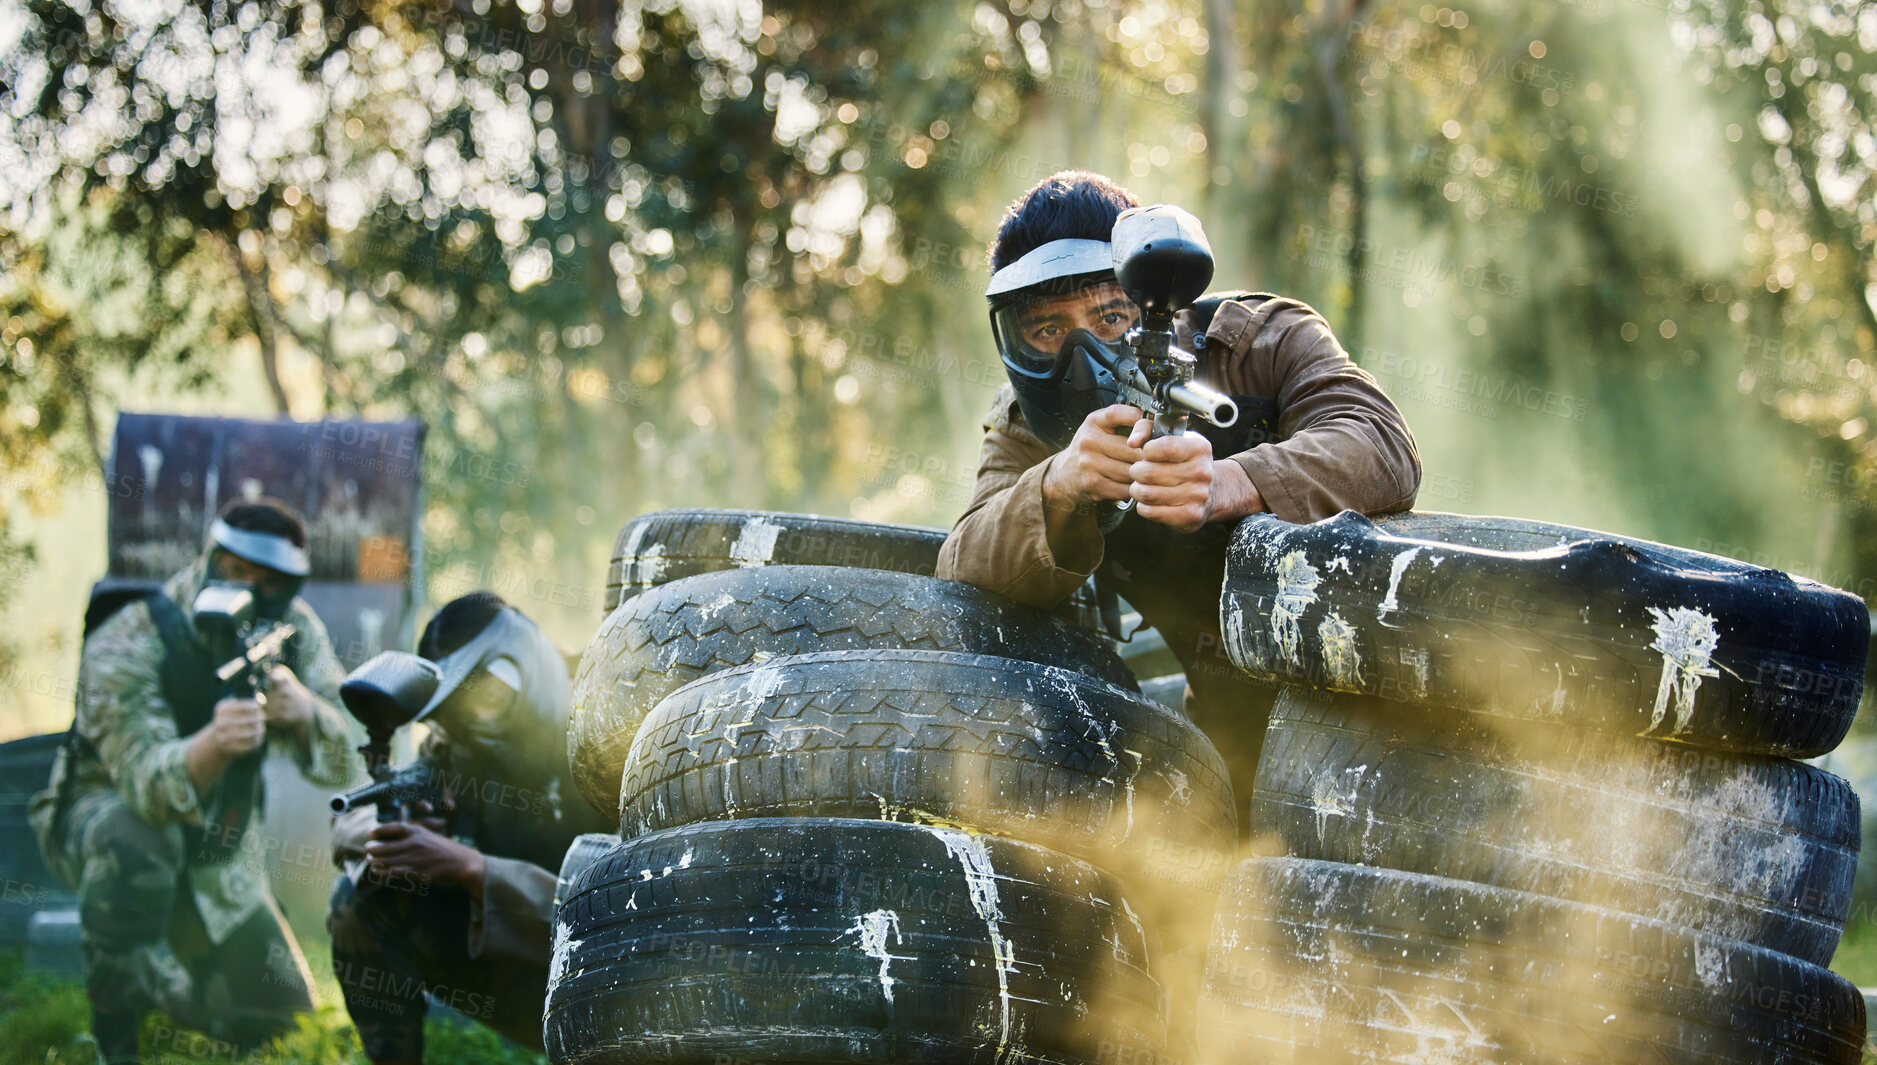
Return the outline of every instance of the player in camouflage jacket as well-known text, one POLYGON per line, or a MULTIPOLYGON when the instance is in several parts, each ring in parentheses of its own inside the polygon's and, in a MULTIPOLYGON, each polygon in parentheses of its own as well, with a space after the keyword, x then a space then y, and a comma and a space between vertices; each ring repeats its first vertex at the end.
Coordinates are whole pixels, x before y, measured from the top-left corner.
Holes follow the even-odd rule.
MULTIPOLYGON (((232 506, 216 524, 202 558, 167 581, 162 591, 193 622, 192 603, 209 578, 249 583, 262 603, 274 591, 273 613, 296 628, 283 657, 267 676, 264 699, 223 698, 211 672, 204 680, 206 724, 184 731, 190 709, 171 705, 164 666, 169 651, 152 601, 135 600, 89 635, 83 649, 73 741, 59 754, 48 791, 35 799, 33 819, 50 866, 77 888, 94 1032, 105 1062, 135 1061, 140 1018, 154 1008, 233 1046, 255 1046, 290 1025, 293 1013, 311 1008, 307 966, 268 889, 265 858, 272 849, 259 826, 259 775, 227 772, 240 756, 263 746, 287 754, 312 781, 343 786, 355 772, 345 720, 333 705, 343 673, 325 628, 296 590, 304 569, 305 527, 285 506, 269 500, 232 506), (261 565, 254 558, 279 561, 297 574, 261 565), (249 810, 247 816, 221 817, 230 808, 249 810)), ((192 625, 184 625, 197 656, 219 651, 201 645, 192 625)))

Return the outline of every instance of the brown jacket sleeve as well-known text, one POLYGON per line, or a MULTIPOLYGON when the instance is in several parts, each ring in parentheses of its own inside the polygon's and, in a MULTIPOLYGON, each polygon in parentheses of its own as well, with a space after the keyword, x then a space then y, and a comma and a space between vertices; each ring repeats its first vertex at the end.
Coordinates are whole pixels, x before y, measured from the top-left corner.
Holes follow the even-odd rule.
POLYGON ((1270 512, 1283 520, 1298 523, 1322 520, 1346 509, 1369 515, 1410 509, 1418 490, 1422 470, 1413 437, 1402 416, 1372 376, 1351 361, 1324 320, 1305 304, 1281 297, 1263 296, 1223 304, 1209 329, 1209 345, 1224 349, 1212 383, 1230 394, 1273 397, 1279 405, 1279 440, 1230 457, 1243 466, 1270 512))
POLYGON ((938 578, 964 581, 1031 605, 1048 608, 1066 598, 1101 562, 1103 545, 1092 508, 1070 515, 1062 543, 1052 543, 1047 537, 1042 484, 1055 455, 1027 428, 1017 407, 1015 392, 1007 384, 998 390, 984 426, 986 430, 973 497, 941 549, 936 572, 938 578))
MULTIPOLYGON (((1279 404, 1279 442, 1268 443, 1229 457, 1243 466, 1269 511, 1288 522, 1312 522, 1349 508, 1368 515, 1411 508, 1422 473, 1413 437, 1403 418, 1372 377, 1350 360, 1324 320, 1304 303, 1263 294, 1221 305, 1208 330, 1212 385, 1230 394, 1271 397, 1279 404)), ((1058 543, 1046 536, 1042 484, 1053 454, 1025 425, 1011 388, 1000 388, 988 416, 973 497, 942 548, 936 575, 967 582, 1032 605, 1049 606, 1061 601, 1101 564, 1103 543, 1091 508, 1071 516, 1058 543)), ((1190 330, 1183 319, 1175 332, 1180 343, 1190 345, 1190 330)))

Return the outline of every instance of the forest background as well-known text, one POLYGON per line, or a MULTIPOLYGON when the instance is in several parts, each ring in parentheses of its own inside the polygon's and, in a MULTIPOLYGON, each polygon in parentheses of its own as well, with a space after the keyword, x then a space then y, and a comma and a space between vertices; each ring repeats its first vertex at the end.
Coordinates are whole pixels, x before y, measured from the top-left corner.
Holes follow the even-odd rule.
POLYGON ((1383 3, 1071 0, 915 4, 572 0, 5 0, 0 5, 0 455, 0 656, 24 707, 0 720, 5 735, 61 727, 70 705, 37 681, 74 672, 81 587, 101 572, 108 435, 118 409, 183 409, 263 417, 422 417, 430 427, 424 526, 432 603, 460 594, 469 574, 508 591, 572 650, 594 630, 612 535, 631 514, 671 505, 763 507, 949 525, 969 497, 982 414, 1001 375, 982 312, 983 248, 1006 203, 1049 172, 1085 165, 1201 215, 1219 260, 1215 287, 1280 291, 1314 304, 1408 414, 1426 462, 1421 508, 1511 514, 1609 529, 1743 557, 1872 595, 1877 590, 1874 251, 1877 247, 1877 9, 1854 3, 1596 0, 1444 6, 1383 3))
MULTIPOLYGON (((704 0, 0 0, 0 740, 64 728, 70 719, 83 591, 103 572, 110 433, 119 410, 426 421, 423 615, 471 587, 494 586, 576 651, 596 629, 613 534, 634 513, 678 505, 772 508, 948 526, 969 499, 983 414, 1001 377, 983 311, 984 247, 1007 203, 1050 172, 1086 166, 1201 216, 1219 262, 1214 287, 1273 290, 1311 302, 1408 415, 1426 464, 1420 508, 1524 516, 1627 533, 1733 556, 1877 595, 1877 7, 1848 0, 1469 0, 1462 6, 1346 0, 1041 0, 810 3, 704 0)), ((1866 714, 1834 770, 1877 784, 1877 729, 1866 714)), ((1836 967, 1877 984, 1877 924, 1858 924, 1836 967)))
POLYGON ((1420 508, 1544 518, 1694 546, 1877 594, 1877 136, 1877 6, 1785 0, 1484 0, 1461 7, 1359 0, 1005 0, 995 3, 521 0, 0 0, 0 678, 0 740, 66 725, 84 588, 102 572, 109 435, 118 410, 168 409, 248 416, 422 418, 429 426, 423 519, 430 605, 493 585, 574 651, 596 628, 613 533, 632 514, 675 505, 774 508, 947 526, 968 500, 983 413, 1001 376, 983 312, 984 246, 1008 202, 1054 170, 1087 166, 1202 217, 1219 262, 1214 287, 1274 290, 1312 303, 1409 416, 1426 466, 1420 508))

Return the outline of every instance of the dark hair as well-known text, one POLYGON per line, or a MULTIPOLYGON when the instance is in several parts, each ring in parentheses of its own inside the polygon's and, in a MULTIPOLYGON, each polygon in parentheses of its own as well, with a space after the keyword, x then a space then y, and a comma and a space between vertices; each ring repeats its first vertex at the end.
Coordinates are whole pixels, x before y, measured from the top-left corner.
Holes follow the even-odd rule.
POLYGON ((419 641, 418 654, 427 660, 437 661, 472 641, 507 605, 501 597, 490 591, 475 591, 448 602, 435 613, 426 625, 419 641))
POLYGON ((1085 170, 1066 170, 1050 176, 1029 190, 1007 210, 990 247, 991 270, 1001 269, 1036 248, 1055 240, 1072 239, 1110 240, 1116 218, 1123 210, 1140 204, 1136 197, 1104 176, 1085 170))
POLYGON ((221 520, 232 528, 277 536, 287 539, 296 547, 304 549, 307 544, 307 533, 303 520, 296 511, 282 501, 269 497, 262 497, 252 500, 236 500, 224 507, 220 515, 221 520))

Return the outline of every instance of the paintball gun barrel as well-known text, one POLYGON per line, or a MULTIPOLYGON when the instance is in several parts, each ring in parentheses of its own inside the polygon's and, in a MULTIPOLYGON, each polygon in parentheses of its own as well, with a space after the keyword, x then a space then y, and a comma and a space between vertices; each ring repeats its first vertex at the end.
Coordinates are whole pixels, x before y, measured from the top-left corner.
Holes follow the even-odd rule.
POLYGON ((423 801, 438 806, 442 795, 440 783, 433 769, 424 763, 414 763, 394 771, 385 778, 347 793, 336 794, 330 798, 330 808, 333 814, 343 814, 358 807, 373 805, 379 808, 381 820, 396 820, 416 802, 423 801), (384 816, 389 810, 391 817, 384 816))

